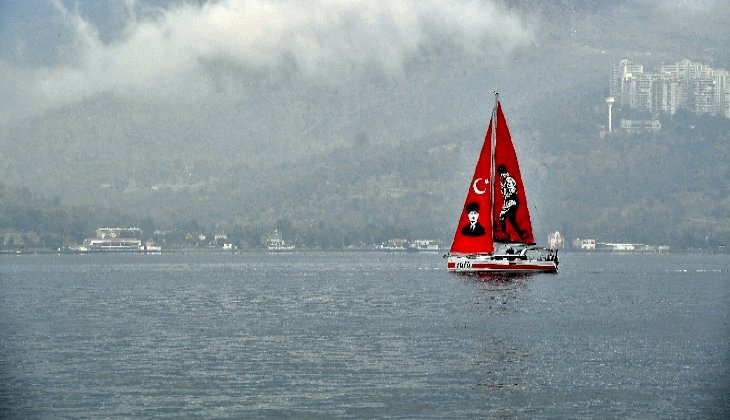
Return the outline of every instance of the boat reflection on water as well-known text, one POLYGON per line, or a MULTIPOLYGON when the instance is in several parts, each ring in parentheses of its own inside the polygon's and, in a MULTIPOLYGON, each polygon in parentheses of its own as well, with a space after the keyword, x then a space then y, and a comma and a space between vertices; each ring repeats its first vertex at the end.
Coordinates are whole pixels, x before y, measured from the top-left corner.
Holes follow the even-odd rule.
POLYGON ((509 283, 523 280, 527 280, 541 274, 556 275, 558 272, 546 272, 542 273, 526 272, 493 272, 477 271, 475 272, 451 272, 455 275, 461 276, 472 279, 476 281, 488 283, 509 283))

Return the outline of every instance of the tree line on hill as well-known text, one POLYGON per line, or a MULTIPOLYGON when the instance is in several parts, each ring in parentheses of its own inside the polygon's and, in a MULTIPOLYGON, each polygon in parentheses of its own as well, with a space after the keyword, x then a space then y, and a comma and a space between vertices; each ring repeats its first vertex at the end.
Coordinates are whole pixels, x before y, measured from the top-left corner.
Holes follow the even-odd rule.
MULTIPOLYGON (((184 244, 187 232, 224 232, 240 246, 262 246, 261 238, 276 228, 288 242, 310 247, 336 248, 350 245, 379 244, 393 238, 435 239, 449 245, 485 127, 452 127, 413 138, 387 142, 363 133, 336 147, 295 160, 257 167, 247 164, 228 164, 219 176, 209 176, 204 183, 173 189, 128 188, 96 191, 90 188, 87 203, 64 203, 59 197, 47 198, 29 189, 0 185, 0 229, 5 247, 20 243, 55 248, 80 242, 100 226, 141 226, 150 238, 155 230, 174 231, 164 241, 184 244)), ((574 104, 570 115, 559 124, 542 121, 547 115, 537 113, 528 126, 522 122, 512 126, 539 243, 555 229, 569 238, 595 238, 608 242, 633 242, 672 245, 673 249, 712 247, 730 243, 730 119, 682 112, 661 117, 662 131, 628 134, 620 130, 600 138, 595 122, 605 118, 603 107, 574 104), (571 129, 555 130, 560 125, 571 129)), ((647 117, 615 108, 615 119, 647 117)), ((135 168, 121 173, 138 173, 135 168)))
MULTIPOLYGON (((126 214, 113 207, 97 206, 64 206, 59 198, 44 198, 27 189, 0 185, 0 227, 6 248, 20 244, 55 249, 93 236, 95 227, 111 225, 141 226, 150 239, 158 228, 169 232, 167 236, 154 238, 169 246, 190 244, 189 232, 224 232, 239 246, 262 246, 261 238, 276 228, 288 242, 307 247, 336 248, 351 245, 378 244, 393 238, 450 240, 479 144, 470 133, 440 132, 411 141, 385 144, 360 136, 359 140, 306 160, 284 163, 260 170, 254 181, 245 168, 201 189, 183 190, 154 202, 165 210, 150 214, 146 208, 125 207, 126 214)), ((662 131, 631 134, 616 132, 602 138, 588 124, 583 132, 557 134, 565 138, 555 142, 526 141, 531 149, 521 160, 531 206, 540 210, 532 215, 541 231, 536 232, 540 243, 547 231, 559 230, 568 237, 595 237, 604 241, 668 244, 675 249, 716 247, 730 242, 730 168, 727 163, 730 152, 730 122, 722 117, 700 116, 681 111, 675 115, 662 117, 662 131)), ((133 204, 133 193, 124 198, 133 204)), ((525 135, 519 128, 512 135, 525 135)), ((548 134, 538 132, 531 135, 541 137, 548 134)))

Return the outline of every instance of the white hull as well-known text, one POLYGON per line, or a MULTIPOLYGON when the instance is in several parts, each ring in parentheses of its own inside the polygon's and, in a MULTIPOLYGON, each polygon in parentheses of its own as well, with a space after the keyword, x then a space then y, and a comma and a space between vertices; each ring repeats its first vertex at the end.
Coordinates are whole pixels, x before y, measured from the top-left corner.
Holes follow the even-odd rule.
POLYGON ((447 269, 454 272, 473 273, 485 272, 504 273, 549 272, 557 272, 558 262, 557 251, 550 250, 539 248, 530 248, 519 254, 488 254, 466 255, 447 255, 447 269))

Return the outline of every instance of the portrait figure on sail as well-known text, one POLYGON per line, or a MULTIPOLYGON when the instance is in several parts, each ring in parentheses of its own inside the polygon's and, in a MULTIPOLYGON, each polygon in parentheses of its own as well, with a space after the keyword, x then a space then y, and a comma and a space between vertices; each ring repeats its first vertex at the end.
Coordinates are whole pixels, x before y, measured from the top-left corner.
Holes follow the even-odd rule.
POLYGON ((481 236, 486 233, 485 229, 482 225, 478 223, 479 215, 479 204, 475 202, 471 202, 465 207, 469 221, 469 223, 462 228, 461 233, 466 236, 481 236))
POLYGON ((503 233, 507 234, 507 230, 506 221, 509 221, 512 226, 519 236, 520 241, 524 237, 524 233, 520 228, 516 219, 518 209, 520 204, 518 198, 517 187, 517 183, 513 177, 511 177, 507 169, 504 165, 500 165, 497 169, 500 179, 501 192, 503 197, 503 205, 498 217, 499 225, 503 233))

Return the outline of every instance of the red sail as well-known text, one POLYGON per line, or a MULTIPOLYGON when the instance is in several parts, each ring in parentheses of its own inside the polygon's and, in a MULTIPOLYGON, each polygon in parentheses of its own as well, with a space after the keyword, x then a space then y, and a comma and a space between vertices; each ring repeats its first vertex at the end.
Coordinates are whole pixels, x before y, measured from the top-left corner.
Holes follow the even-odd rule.
POLYGON ((491 150, 492 136, 492 118, 489 125, 484 142, 466 198, 465 202, 450 251, 452 253, 469 254, 494 253, 494 245, 492 237, 492 223, 490 216, 492 207, 491 172, 492 154, 491 150))
POLYGON ((501 103, 497 103, 497 110, 494 185, 493 229, 494 240, 498 242, 505 242, 535 244, 534 237, 523 183, 515 151, 506 121, 502 111, 501 103))

